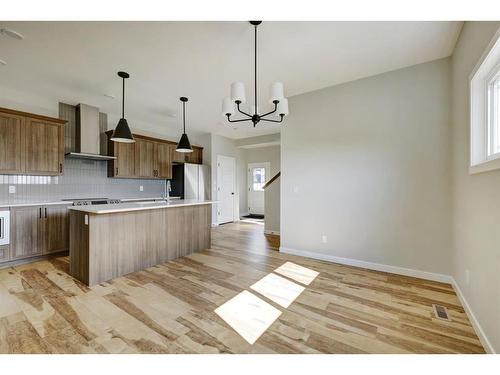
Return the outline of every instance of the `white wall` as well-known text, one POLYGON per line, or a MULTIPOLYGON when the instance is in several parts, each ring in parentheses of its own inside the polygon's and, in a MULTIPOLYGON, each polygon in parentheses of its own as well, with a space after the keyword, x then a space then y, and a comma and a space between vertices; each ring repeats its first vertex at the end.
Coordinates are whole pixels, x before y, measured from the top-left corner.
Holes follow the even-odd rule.
MULTIPOLYGON (((266 147, 261 147, 257 148, 243 149, 243 161, 247 171, 249 163, 270 162, 270 175, 266 177, 269 180, 280 171, 280 166, 281 162, 280 157, 280 146, 270 146, 266 147)), ((247 187, 242 192, 240 199, 240 213, 243 214, 248 212, 248 173, 245 173, 240 182, 242 186, 247 187)))
MULTIPOLYGON (((236 159, 236 188, 235 209, 234 216, 237 221, 240 215, 240 205, 238 204, 241 196, 246 196, 246 184, 240 182, 246 180, 246 167, 243 155, 243 150, 235 146, 235 140, 218 135, 212 134, 211 137, 212 183, 212 196, 215 200, 217 196, 217 155, 221 155, 233 157, 236 159)), ((214 226, 217 222, 216 209, 212 210, 212 223, 214 226)))
POLYGON ((450 145, 449 58, 427 63, 336 86, 290 98, 290 115, 281 129, 282 187, 281 240, 284 248, 445 274, 451 274, 450 196, 450 145), (327 236, 327 243, 322 243, 322 234, 327 236))
POLYGON ((275 181, 265 189, 265 218, 264 227, 265 233, 278 234, 280 233, 280 191, 281 187, 280 180, 279 176, 275 181))
POLYGON ((468 77, 491 39, 500 26, 500 22, 467 22, 464 26, 452 58, 451 68, 452 88, 453 167, 453 270, 453 275, 495 352, 500 352, 500 179, 500 170, 472 175, 468 173, 470 145, 469 128, 469 116, 468 77), (470 284, 466 283, 466 270, 470 271, 470 284))

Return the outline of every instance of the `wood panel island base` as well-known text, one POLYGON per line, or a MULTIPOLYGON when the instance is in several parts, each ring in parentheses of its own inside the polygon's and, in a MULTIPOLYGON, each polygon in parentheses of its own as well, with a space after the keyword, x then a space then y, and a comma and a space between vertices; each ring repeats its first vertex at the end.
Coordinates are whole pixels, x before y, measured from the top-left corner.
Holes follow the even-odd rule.
POLYGON ((211 244, 211 206, 213 202, 180 200, 171 202, 141 203, 134 203, 80 207, 70 207, 70 273, 73 277, 90 286, 130 273, 137 271, 209 248, 211 244))

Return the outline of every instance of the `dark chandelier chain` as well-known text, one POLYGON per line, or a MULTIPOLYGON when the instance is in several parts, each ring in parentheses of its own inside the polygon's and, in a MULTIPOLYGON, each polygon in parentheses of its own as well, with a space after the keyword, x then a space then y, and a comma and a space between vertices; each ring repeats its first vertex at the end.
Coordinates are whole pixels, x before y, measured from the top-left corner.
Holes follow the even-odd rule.
POLYGON ((185 104, 186 104, 184 100, 182 104, 183 104, 183 133, 186 133, 185 128, 185 104))
POLYGON ((264 121, 276 123, 280 123, 283 121, 284 115, 280 113, 280 120, 275 120, 263 118, 276 112, 279 101, 275 99, 273 102, 274 106, 273 110, 262 115, 257 114, 257 105, 258 101, 257 100, 257 30, 258 24, 254 24, 254 91, 254 114, 252 115, 241 110, 240 107, 241 101, 237 100, 234 102, 236 103, 238 112, 248 117, 248 118, 233 120, 230 119, 231 114, 226 114, 227 120, 231 123, 239 122, 252 121, 254 128, 259 121, 264 121))
POLYGON ((122 118, 124 118, 124 108, 125 92, 125 77, 122 77, 122 118))

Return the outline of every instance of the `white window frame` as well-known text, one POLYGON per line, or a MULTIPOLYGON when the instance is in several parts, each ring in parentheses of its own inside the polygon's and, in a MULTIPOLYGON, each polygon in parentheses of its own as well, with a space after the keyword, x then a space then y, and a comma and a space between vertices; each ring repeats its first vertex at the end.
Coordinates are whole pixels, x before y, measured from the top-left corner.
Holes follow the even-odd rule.
POLYGON ((488 152, 487 157, 489 161, 500 157, 500 151, 499 132, 500 123, 499 119, 500 113, 499 103, 500 77, 500 63, 493 70, 491 75, 488 80, 487 87, 487 106, 488 114, 487 112, 488 134, 488 152))
POLYGON ((500 169, 500 152, 491 153, 493 143, 492 132, 494 131, 492 123, 492 115, 489 104, 491 83, 500 76, 500 28, 491 41, 473 70, 469 78, 470 90, 470 158, 469 173, 474 174, 493 170, 500 169))

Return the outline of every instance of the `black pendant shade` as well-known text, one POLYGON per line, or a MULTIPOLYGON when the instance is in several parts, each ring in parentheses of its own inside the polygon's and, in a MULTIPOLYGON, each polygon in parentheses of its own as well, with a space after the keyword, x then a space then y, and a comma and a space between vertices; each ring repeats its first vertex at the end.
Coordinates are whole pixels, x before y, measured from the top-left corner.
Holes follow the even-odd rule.
POLYGON ((129 127, 126 119, 125 118, 121 118, 118 123, 112 135, 111 140, 116 142, 131 143, 135 142, 133 136, 129 127))
POLYGON ((130 77, 128 73, 120 71, 117 75, 122 78, 122 117, 119 121, 111 137, 111 141, 126 143, 131 143, 135 142, 127 121, 125 118, 124 113, 125 89, 125 79, 130 77))
POLYGON ((177 152, 186 152, 184 153, 193 152, 190 142, 186 133, 183 133, 179 142, 176 149, 177 152))
POLYGON ((189 141, 185 128, 185 107, 186 103, 189 99, 185 97, 181 97, 180 99, 182 103, 183 107, 183 133, 177 146, 176 150, 177 152, 188 153, 193 152, 193 150, 189 141))

